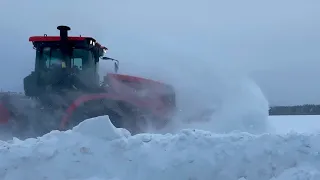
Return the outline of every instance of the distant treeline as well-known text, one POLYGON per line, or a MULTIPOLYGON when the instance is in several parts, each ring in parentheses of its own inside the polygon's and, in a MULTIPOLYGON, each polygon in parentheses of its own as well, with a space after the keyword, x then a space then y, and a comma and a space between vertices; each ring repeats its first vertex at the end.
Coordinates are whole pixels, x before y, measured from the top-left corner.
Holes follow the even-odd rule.
POLYGON ((269 112, 270 115, 320 115, 320 105, 310 104, 304 104, 306 105, 288 106, 274 106, 270 107, 269 112))

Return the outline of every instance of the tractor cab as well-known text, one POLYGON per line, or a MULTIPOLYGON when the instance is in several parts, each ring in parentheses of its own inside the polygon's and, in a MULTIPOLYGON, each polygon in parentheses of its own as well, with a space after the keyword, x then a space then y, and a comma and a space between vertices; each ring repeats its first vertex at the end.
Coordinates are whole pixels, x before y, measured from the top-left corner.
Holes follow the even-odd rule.
MULTIPOLYGON (((35 68, 33 72, 24 79, 25 94, 29 96, 35 96, 44 91, 45 88, 49 87, 59 89, 91 89, 98 88, 100 83, 99 80, 98 69, 98 65, 100 58, 107 60, 114 60, 103 56, 107 52, 107 48, 102 46, 92 37, 82 37, 68 36, 69 27, 65 26, 58 26, 57 28, 60 32, 60 36, 47 36, 46 34, 42 36, 33 36, 29 38, 29 41, 33 43, 33 46, 36 51, 35 68)), ((115 68, 118 69, 118 64, 116 63, 115 68)))

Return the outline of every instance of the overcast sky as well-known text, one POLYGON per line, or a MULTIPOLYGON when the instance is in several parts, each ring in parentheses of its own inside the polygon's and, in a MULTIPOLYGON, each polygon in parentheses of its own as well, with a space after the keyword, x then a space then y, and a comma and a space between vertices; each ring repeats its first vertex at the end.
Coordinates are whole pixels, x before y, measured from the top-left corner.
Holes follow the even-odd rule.
MULTIPOLYGON (((59 34, 55 27, 62 24, 71 26, 73 35, 91 35, 110 49, 110 55, 121 60, 121 72, 149 76, 157 79, 170 78, 173 73, 180 72, 180 77, 185 77, 192 81, 201 81, 205 75, 207 83, 210 79, 209 72, 225 68, 230 73, 247 73, 255 80, 265 94, 271 104, 287 104, 320 103, 320 10, 320 0, 270 0, 266 1, 248 0, 241 1, 231 0, 218 1, 212 0, 163 0, 159 1, 141 0, 90 0, 63 0, 47 1, 31 0, 25 1, 1 0, 0 5, 1 9, 0 14, 1 29, 0 40, 1 53, 0 80, 1 88, 5 90, 22 90, 22 79, 33 68, 34 52, 27 38, 32 35, 51 34, 59 34)), ((214 86, 205 85, 204 79, 200 88, 214 89, 214 86)))

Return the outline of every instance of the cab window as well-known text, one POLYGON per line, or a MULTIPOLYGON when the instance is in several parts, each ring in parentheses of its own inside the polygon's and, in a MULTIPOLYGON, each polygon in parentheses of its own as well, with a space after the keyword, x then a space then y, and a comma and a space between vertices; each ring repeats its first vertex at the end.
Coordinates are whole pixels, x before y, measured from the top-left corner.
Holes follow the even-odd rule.
POLYGON ((48 69, 49 68, 55 65, 61 64, 62 58, 62 54, 60 50, 61 49, 54 49, 48 48, 44 48, 43 51, 43 60, 45 60, 45 65, 48 69))
MULTIPOLYGON (((94 57, 92 52, 85 49, 74 49, 72 54, 71 61, 71 68, 76 68, 80 70, 82 70, 84 65, 87 64, 87 65, 92 66, 93 58, 94 57)), ((44 65, 46 68, 50 68, 53 66, 58 65, 62 63, 62 58, 63 58, 61 50, 57 48, 45 47, 43 50, 41 59, 43 60, 44 65)))

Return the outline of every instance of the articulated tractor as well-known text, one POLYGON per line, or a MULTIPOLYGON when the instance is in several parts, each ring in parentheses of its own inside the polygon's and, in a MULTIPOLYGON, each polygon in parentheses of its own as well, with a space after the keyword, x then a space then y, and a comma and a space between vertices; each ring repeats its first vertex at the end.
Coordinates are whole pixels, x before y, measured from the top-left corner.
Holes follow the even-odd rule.
POLYGON ((172 86, 156 81, 144 78, 121 74, 118 73, 119 67, 119 61, 105 56, 108 49, 100 44, 93 37, 71 36, 68 35, 69 27, 65 26, 58 26, 57 28, 60 32, 60 36, 49 36, 45 34, 42 36, 33 36, 28 39, 33 45, 35 52, 35 62, 34 70, 23 79, 24 93, 0 92, 0 130, 9 132, 14 136, 20 138, 37 137, 54 130, 67 130, 72 128, 86 119, 104 115, 108 115, 113 125, 119 128, 126 128, 133 134, 144 132, 143 127, 149 124, 156 128, 161 128, 166 125, 174 113, 175 109, 175 93, 172 86), (113 62, 114 72, 107 73, 104 77, 100 78, 98 71, 98 65, 101 60, 113 62))

